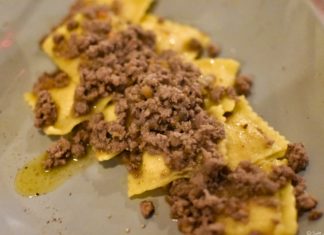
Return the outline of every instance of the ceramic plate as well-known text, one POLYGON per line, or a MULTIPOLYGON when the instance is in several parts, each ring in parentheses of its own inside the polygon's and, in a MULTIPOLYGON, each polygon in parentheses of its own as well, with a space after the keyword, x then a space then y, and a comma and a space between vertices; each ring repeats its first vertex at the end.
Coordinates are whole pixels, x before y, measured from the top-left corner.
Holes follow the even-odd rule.
MULTIPOLYGON (((95 164, 69 180, 56 191, 47 195, 31 199, 22 197, 14 191, 14 180, 17 169, 25 163, 45 150, 51 141, 36 130, 33 126, 32 114, 23 100, 23 93, 31 89, 33 83, 42 72, 53 68, 53 64, 39 49, 38 42, 43 35, 66 14, 71 1, 31 0, 0 0, 0 231, 0 235, 58 235, 76 235, 103 234, 120 235, 125 233, 147 235, 178 235, 176 224, 169 217, 169 210, 161 193, 156 191, 151 197, 157 206, 157 213, 151 220, 145 221, 140 217, 138 206, 140 199, 128 200, 126 193, 126 172, 115 160, 106 164, 95 164)), ((272 1, 261 0, 161 0, 155 9, 157 14, 198 27, 212 36, 223 48, 223 56, 237 59, 242 62, 242 72, 255 76, 255 85, 250 100, 256 111, 264 117, 273 126, 293 142, 304 142, 311 158, 311 163, 305 175, 311 192, 324 203, 323 173, 324 161, 324 30, 307 5, 301 0, 272 1)), ((300 221, 300 234, 324 234, 324 219, 310 223, 303 217, 300 221)))

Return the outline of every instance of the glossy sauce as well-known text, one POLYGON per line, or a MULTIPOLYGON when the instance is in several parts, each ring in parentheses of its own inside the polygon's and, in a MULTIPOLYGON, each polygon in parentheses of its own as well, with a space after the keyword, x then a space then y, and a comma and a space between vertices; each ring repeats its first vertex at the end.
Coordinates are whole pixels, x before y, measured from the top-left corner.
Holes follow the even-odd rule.
POLYGON ((89 154, 82 158, 77 160, 70 160, 66 165, 52 169, 48 171, 45 171, 43 164, 47 154, 44 154, 32 160, 28 163, 22 168, 18 171, 15 180, 15 187, 17 192, 23 196, 31 197, 40 195, 45 194, 54 190, 65 182, 69 178, 83 169, 95 162, 94 158, 89 154))

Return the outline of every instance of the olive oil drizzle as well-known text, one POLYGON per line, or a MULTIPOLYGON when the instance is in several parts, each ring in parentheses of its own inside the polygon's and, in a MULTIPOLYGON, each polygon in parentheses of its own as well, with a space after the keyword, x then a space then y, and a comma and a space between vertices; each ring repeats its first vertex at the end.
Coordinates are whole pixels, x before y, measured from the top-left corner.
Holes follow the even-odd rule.
POLYGON ((72 159, 68 161, 66 165, 54 168, 48 171, 44 169, 43 163, 47 155, 46 153, 37 157, 29 162, 17 172, 15 180, 15 188, 17 192, 23 196, 30 197, 38 196, 44 194, 48 193, 53 191, 61 185, 68 179, 72 176, 89 166, 95 162, 93 155, 89 153, 82 158, 78 159, 72 159))

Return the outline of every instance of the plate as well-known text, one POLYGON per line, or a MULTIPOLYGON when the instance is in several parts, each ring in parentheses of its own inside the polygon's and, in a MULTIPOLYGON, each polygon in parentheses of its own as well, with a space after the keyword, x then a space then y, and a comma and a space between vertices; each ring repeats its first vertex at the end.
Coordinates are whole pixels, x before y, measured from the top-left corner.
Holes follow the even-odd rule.
MULTIPOLYGON (((73 177, 53 193, 35 198, 23 198, 14 191, 14 180, 17 169, 25 163, 45 150, 51 141, 33 127, 32 114, 23 100, 23 93, 31 89, 33 83, 43 71, 53 69, 53 64, 40 50, 38 44, 41 37, 66 14, 71 1, 29 0, 0 0, 0 163, 0 235, 55 235, 59 234, 66 235, 110 234, 173 235, 179 234, 176 227, 176 223, 169 218, 169 209, 161 192, 157 191, 150 195, 157 207, 157 214, 151 219, 146 221, 139 215, 139 198, 128 200, 126 192, 126 173, 124 168, 118 165, 117 160, 102 164, 95 164, 73 177)), ((309 191, 323 202, 324 198, 324 188, 321 183, 324 166, 324 147, 323 143, 324 123, 324 30, 312 12, 302 0, 271 1, 263 0, 162 0, 155 6, 155 12, 159 15, 198 27, 212 36, 223 48, 222 56, 234 58, 242 62, 242 69, 245 74, 252 74, 255 78, 255 85, 250 100, 256 111, 260 114, 274 127, 293 142, 303 142, 306 146, 311 160, 309 168, 305 173, 309 191)), ((324 234, 324 219, 309 223, 306 218, 300 218, 300 234, 324 234)))

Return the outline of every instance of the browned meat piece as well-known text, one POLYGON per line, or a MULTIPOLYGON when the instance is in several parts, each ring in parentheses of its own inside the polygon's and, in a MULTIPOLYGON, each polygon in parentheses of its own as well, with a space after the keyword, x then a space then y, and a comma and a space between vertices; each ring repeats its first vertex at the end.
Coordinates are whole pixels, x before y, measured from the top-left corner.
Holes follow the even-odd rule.
POLYGON ((89 143, 91 131, 88 126, 88 122, 83 122, 76 127, 72 132, 72 136, 68 137, 62 137, 51 146, 47 151, 47 157, 44 163, 44 168, 48 170, 53 168, 67 164, 67 162, 73 158, 78 158, 82 157, 86 155, 89 143))
POLYGON ((204 49, 203 46, 200 41, 195 38, 193 38, 189 40, 186 46, 187 46, 187 49, 193 51, 197 53, 197 57, 200 57, 203 53, 204 49))
POLYGON ((239 75, 236 79, 234 86, 237 94, 239 95, 243 95, 247 96, 251 93, 251 89, 253 84, 253 81, 251 77, 244 75, 239 75))
POLYGON ((308 218, 308 219, 313 221, 316 220, 320 219, 323 215, 323 212, 315 210, 313 210, 309 213, 308 218))
POLYGON ((78 158, 83 157, 87 152, 88 145, 90 140, 90 131, 86 128, 82 129, 80 129, 76 131, 71 140, 71 144, 72 144, 71 148, 71 152, 73 156, 73 157, 78 158))
POLYGON ((51 125, 55 123, 57 119, 57 109, 55 104, 50 94, 47 90, 43 90, 38 93, 37 102, 35 107, 34 112, 35 117, 34 124, 37 128, 43 128, 47 126, 51 125))
POLYGON ((72 156, 71 151, 71 143, 66 139, 62 137, 61 139, 60 139, 51 146, 47 151, 48 156, 44 163, 45 169, 50 169, 54 167, 61 166, 66 164, 68 159, 72 156))
POLYGON ((236 99, 237 95, 236 96, 236 92, 233 88, 229 87, 227 88, 219 86, 213 87, 212 85, 212 87, 208 89, 210 93, 210 99, 217 104, 225 97, 232 98, 232 99, 236 99))
POLYGON ((145 200, 140 203, 140 209, 142 216, 146 219, 150 218, 154 213, 155 212, 155 208, 153 202, 149 200, 145 200))
POLYGON ((297 144, 289 144, 287 150, 285 157, 286 157, 288 161, 288 165, 297 173, 305 169, 307 166, 309 162, 309 158, 305 150, 304 145, 300 143, 295 143, 297 144))
POLYGON ((67 27, 68 31, 72 31, 78 28, 79 27, 79 23, 77 21, 73 20, 69 20, 67 23, 67 27))
POLYGON ((91 133, 90 138, 90 142, 93 147, 98 150, 109 152, 117 153, 121 152, 127 148, 127 143, 125 138, 126 132, 124 127, 116 121, 114 122, 106 122, 102 113, 94 115, 90 122, 91 133))
POLYGON ((67 86, 69 83, 69 77, 63 72, 58 70, 52 73, 46 73, 46 72, 41 75, 38 80, 34 85, 33 88, 33 92, 36 94, 43 90, 48 90, 54 88, 61 88, 67 86))
POLYGON ((213 58, 217 57, 220 53, 221 52, 221 48, 215 44, 209 44, 206 49, 207 51, 207 55, 212 58, 213 58))

